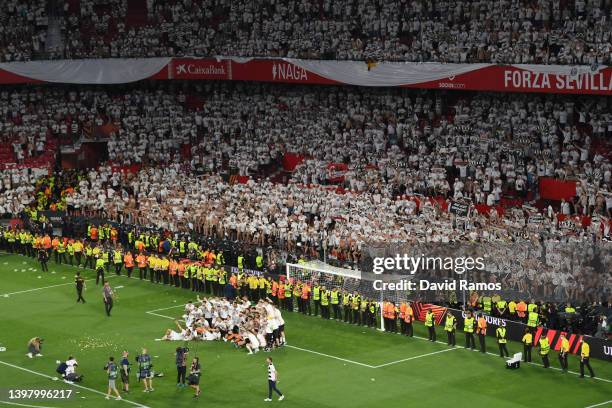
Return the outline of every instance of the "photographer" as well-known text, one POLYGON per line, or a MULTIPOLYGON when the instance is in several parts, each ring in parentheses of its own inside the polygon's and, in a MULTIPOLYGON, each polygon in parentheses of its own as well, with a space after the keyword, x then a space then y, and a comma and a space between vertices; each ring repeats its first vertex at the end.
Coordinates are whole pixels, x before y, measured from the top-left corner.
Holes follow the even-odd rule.
POLYGON ((36 337, 29 340, 28 345, 28 353, 26 354, 30 359, 34 356, 38 357, 42 357, 41 350, 43 339, 38 337, 36 337))
POLYGON ((48 272, 48 268, 47 264, 49 257, 49 255, 46 250, 42 249, 41 248, 38 252, 37 256, 39 263, 40 261, 41 267, 43 272, 48 272))
POLYGON ((153 375, 151 369, 153 366, 151 362, 151 357, 149 356, 146 348, 143 348, 141 354, 137 356, 136 361, 139 365, 139 369, 138 376, 139 380, 143 380, 145 388, 143 392, 150 392, 154 391, 152 385, 152 381, 153 375))
POLYGON ((194 357, 191 365, 189 379, 189 384, 195 391, 194 398, 198 398, 201 392, 199 384, 201 371, 201 368, 198 357, 194 357))
POLYGON ((121 379, 123 386, 123 391, 127 393, 129 393, 129 381, 130 367, 130 363, 128 358, 129 354, 127 351, 123 351, 122 359, 120 363, 120 367, 121 379))
POLYGON ((119 369, 114 361, 114 357, 110 356, 108 362, 104 368, 108 375, 108 388, 107 393, 105 398, 110 400, 111 392, 114 392, 116 396, 116 400, 121 400, 121 397, 116 387, 116 380, 118 375, 119 369))
POLYGON ((189 353, 189 349, 185 347, 178 347, 176 350, 176 356, 177 378, 177 387, 186 387, 185 381, 186 377, 186 364, 187 354, 189 353))

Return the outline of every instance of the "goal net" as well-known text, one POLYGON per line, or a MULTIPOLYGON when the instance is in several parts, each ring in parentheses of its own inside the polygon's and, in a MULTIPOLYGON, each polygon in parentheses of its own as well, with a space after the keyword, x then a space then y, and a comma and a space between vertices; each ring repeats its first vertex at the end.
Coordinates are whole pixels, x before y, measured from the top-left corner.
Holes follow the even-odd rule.
POLYGON ((319 261, 313 261, 303 264, 286 264, 287 278, 295 282, 306 282, 312 287, 317 285, 325 286, 328 291, 338 287, 339 292, 345 291, 351 294, 358 293, 361 297, 378 303, 378 313, 380 317, 381 330, 383 323, 381 302, 393 302, 397 305, 408 300, 416 300, 416 293, 405 290, 389 289, 390 284, 397 285, 404 281, 415 279, 412 275, 405 276, 368 273, 359 270, 335 267, 319 261))

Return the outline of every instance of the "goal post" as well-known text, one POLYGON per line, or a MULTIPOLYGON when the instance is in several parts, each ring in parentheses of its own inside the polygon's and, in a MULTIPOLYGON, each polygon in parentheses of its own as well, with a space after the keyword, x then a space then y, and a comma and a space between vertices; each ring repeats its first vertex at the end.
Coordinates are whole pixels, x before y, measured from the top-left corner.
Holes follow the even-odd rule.
POLYGON ((341 292, 344 291, 351 293, 357 292, 362 297, 377 303, 377 314, 379 321, 379 329, 384 331, 383 304, 386 301, 392 301, 397 305, 409 299, 410 293, 406 291, 389 290, 376 285, 375 281, 386 282, 384 283, 397 282, 403 277, 394 276, 376 275, 372 273, 366 273, 356 269, 341 268, 332 266, 319 261, 313 261, 303 264, 286 264, 286 278, 294 282, 307 282, 312 288, 316 285, 324 286, 328 289, 338 288, 341 292))

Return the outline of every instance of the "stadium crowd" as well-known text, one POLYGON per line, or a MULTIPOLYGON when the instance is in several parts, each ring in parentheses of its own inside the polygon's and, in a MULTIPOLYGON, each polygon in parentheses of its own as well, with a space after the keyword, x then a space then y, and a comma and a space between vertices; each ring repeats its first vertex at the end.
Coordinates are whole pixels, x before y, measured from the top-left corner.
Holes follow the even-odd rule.
MULTIPOLYGON (((84 88, 80 92, 40 88, 35 93, 18 88, 2 95, 7 115, 4 135, 22 155, 37 143, 39 149, 44 149, 44 139, 80 133, 107 138, 110 162, 120 165, 186 164, 189 159, 190 169, 202 174, 217 174, 228 171, 244 176, 258 175, 277 164, 284 153, 288 152, 305 157, 292 176, 295 182, 305 185, 330 184, 337 163, 343 165, 339 180, 350 190, 391 196, 416 194, 457 199, 469 199, 476 204, 496 205, 507 195, 533 199, 538 177, 545 176, 580 180, 577 197, 573 202, 563 203, 560 213, 609 216, 611 201, 609 191, 611 169, 606 138, 612 131, 612 120, 605 98, 529 97, 522 95, 466 94, 460 96, 440 93, 348 88, 285 87, 254 85, 205 84, 190 93, 167 85, 96 90, 84 88), (43 142, 29 143, 38 132, 43 142), (37 125, 19 125, 24 119, 37 125), (25 115, 25 105, 32 107, 25 115)), ((414 204, 408 203, 406 212, 414 212, 414 204)))
POLYGON ((20 2, 11 0, 0 16, 3 20, 0 47, 2 61, 16 61, 52 57, 75 58, 173 56, 190 55, 200 56, 289 57, 349 60, 423 61, 561 64, 610 64, 611 52, 611 21, 612 5, 609 0, 537 0, 455 1, 399 0, 387 1, 343 0, 272 2, 232 2, 225 0, 189 0, 172 2, 149 0, 140 9, 128 10, 128 0, 84 1, 66 1, 62 12, 57 17, 63 33, 63 52, 43 53, 47 26, 45 0, 20 2))
POLYGON ((47 34, 48 21, 46 5, 48 0, 8 0, 3 2, 3 6, 0 10, 0 62, 17 61, 23 61, 44 58, 45 54, 45 46, 47 34))
MULTIPOLYGON (((490 267, 498 274, 510 270, 505 283, 522 292, 533 284, 548 296, 559 290, 569 299, 598 290, 599 280, 591 257, 567 266, 560 261, 578 256, 557 241, 574 243, 609 239, 612 207, 610 149, 606 142, 612 132, 612 119, 606 98, 425 92, 348 88, 275 86, 255 84, 198 84, 191 90, 178 84, 96 88, 15 88, 1 93, 8 139, 28 139, 33 132, 53 140, 74 130, 108 142, 109 163, 88 171, 63 171, 42 177, 42 170, 6 169, 0 184, 0 213, 16 216, 24 210, 68 209, 71 215, 94 217, 145 227, 264 247, 270 246, 309 259, 321 258, 338 265, 359 266, 369 249, 383 243, 487 242, 499 261, 490 267), (557 204, 538 201, 538 179, 541 175, 578 181, 575 198, 557 204), (285 152, 300 157, 288 183, 274 175, 285 152), (547 259, 537 264, 524 255, 547 250, 547 259), (453 203, 465 203, 467 214, 448 211, 453 203), (506 255, 511 241, 519 262, 511 263, 506 255), (246 183, 234 183, 226 174, 250 177, 246 183), (141 166, 136 173, 117 171, 117 166, 141 166), (20 122, 32 124, 26 128, 15 126, 20 122)), ((602 251, 601 263, 609 266, 608 252, 602 251)))

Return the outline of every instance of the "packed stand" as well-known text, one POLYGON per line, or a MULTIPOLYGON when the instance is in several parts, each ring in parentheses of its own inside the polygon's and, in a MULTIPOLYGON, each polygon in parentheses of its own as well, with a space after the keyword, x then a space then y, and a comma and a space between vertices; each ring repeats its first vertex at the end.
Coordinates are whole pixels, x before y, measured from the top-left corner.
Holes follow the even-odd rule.
POLYGON ((67 5, 65 15, 66 57, 75 58, 110 57, 197 56, 287 57, 320 59, 405 61, 521 63, 548 64, 609 64, 611 56, 611 18, 612 4, 608 1, 562 0, 438 1, 378 1, 353 0, 310 2, 306 1, 276 2, 232 2, 225 0, 147 1, 147 8, 133 13, 148 16, 143 19, 129 15, 127 0, 110 0, 97 6, 91 1, 81 1, 80 10, 73 10, 67 5))
MULTIPOLYGON (((323 258, 340 265, 358 266, 366 249, 388 242, 488 242, 497 244, 503 258, 505 242, 554 244, 555 240, 574 242, 609 239, 611 212, 609 138, 612 128, 607 98, 444 93, 402 90, 363 90, 358 88, 302 87, 218 83, 197 85, 196 89, 175 90, 173 85, 109 88, 105 92, 86 88, 78 92, 41 88, 33 92, 49 93, 48 104, 61 112, 72 110, 86 120, 108 130, 109 163, 78 177, 62 181, 56 195, 72 215, 103 217, 122 223, 242 242, 249 245, 271 246, 311 258, 323 258), (254 178, 239 184, 226 177, 228 168, 249 177, 287 152, 303 157, 288 184, 254 178), (537 201, 539 176, 579 181, 576 198, 556 205, 537 201), (464 203, 469 209, 463 216, 447 209, 454 202, 464 203), (117 165, 141 164, 142 169, 134 173, 117 171, 117 165), (345 165, 340 176, 333 165, 345 165), (593 220, 590 225, 582 223, 585 216, 593 220)), ((22 191, 29 179, 22 183, 3 182, 3 206, 17 212, 34 201, 34 190, 22 191)), ((592 273, 589 264, 560 274, 552 261, 545 263, 569 292, 573 277, 592 273)), ((47 118, 46 126, 61 128, 62 115, 47 118)), ((520 273, 548 269, 521 264, 520 273)), ((529 281, 514 282, 518 289, 529 281)))
POLYGON ((3 2, 2 8, 0 8, 0 62, 27 61, 34 59, 38 59, 45 58, 45 47, 48 23, 48 18, 46 14, 47 0, 8 0, 3 2))

